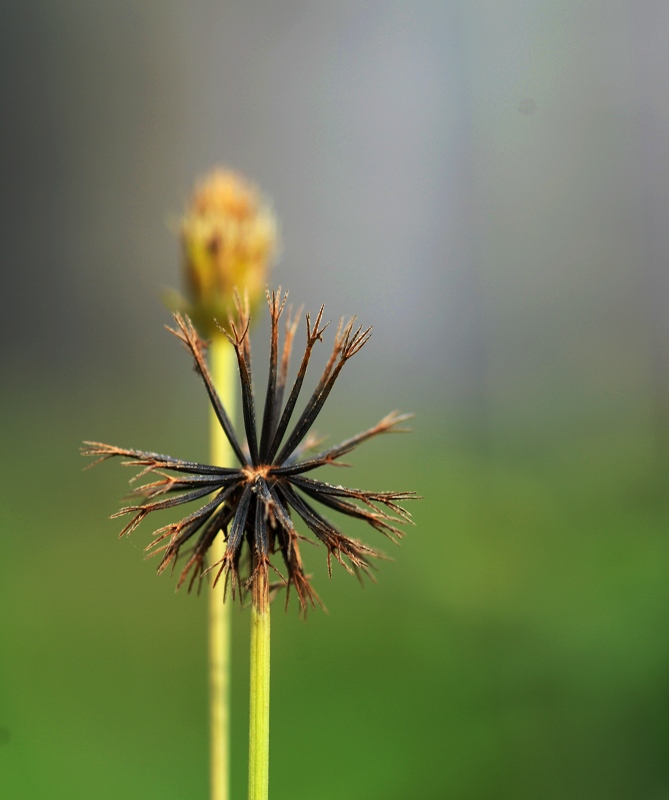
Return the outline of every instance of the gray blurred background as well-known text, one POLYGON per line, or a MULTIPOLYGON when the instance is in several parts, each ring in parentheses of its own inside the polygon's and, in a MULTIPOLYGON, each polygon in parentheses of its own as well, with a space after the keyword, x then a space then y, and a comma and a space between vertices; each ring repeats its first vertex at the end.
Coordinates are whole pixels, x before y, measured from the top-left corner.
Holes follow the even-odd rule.
MULTIPOLYGON (((426 496, 407 544, 363 596, 355 586, 325 596, 332 615, 300 627, 291 614, 277 625, 286 627, 285 680, 275 671, 276 719, 293 707, 280 688, 299 672, 324 691, 305 701, 305 730, 288 729, 273 751, 274 797, 643 798, 668 798, 667 498, 669 483, 669 4, 658 0, 283 2, 5 2, 0 3, 2 263, 0 356, 3 542, 0 683, 0 754, 13 797, 164 797, 207 796, 203 604, 172 592, 141 560, 142 533, 132 549, 114 541, 114 523, 103 523, 124 487, 116 469, 80 475, 76 448, 83 437, 203 457, 207 442, 204 398, 185 360, 163 331, 162 287, 180 286, 177 222, 194 181, 218 163, 237 168, 261 186, 281 219, 282 254, 270 280, 311 309, 324 302, 331 317, 355 313, 375 330, 321 426, 340 439, 395 407, 419 412, 414 437, 376 444, 356 482, 373 484, 373 470, 426 496), (329 696, 338 657, 369 670, 368 699, 382 664, 378 703, 329 696), (197 688, 182 713, 164 707, 164 686, 183 685, 183 669, 197 688), (322 671, 316 654, 294 664, 296 635, 306 648, 309 630, 321 653, 337 640, 322 671), (179 621, 143 628, 147 606, 160 619, 167 601, 179 621), (376 627, 352 635, 349 605, 376 627), (156 653, 169 635, 174 652, 153 665, 149 637, 156 653), (380 649, 396 636, 390 672, 380 649), (169 750, 177 737, 186 763, 169 750)), ((243 797, 245 737, 244 704, 239 700, 236 786, 243 797)))
POLYGON ((355 313, 376 326, 375 357, 383 361, 382 375, 401 366, 401 385, 438 393, 449 409, 475 416, 475 427, 505 421, 521 406, 532 426, 538 409, 569 427, 574 406, 615 427, 624 413, 621 392, 659 416, 667 396, 667 199, 669 176, 666 34, 669 12, 662 2, 538 2, 132 3, 4 3, 3 41, 2 214, 4 252, 2 366, 7 377, 33 372, 77 377, 119 362, 140 363, 161 348, 159 287, 180 284, 174 228, 194 180, 219 162, 231 165, 256 180, 274 203, 282 225, 283 253, 273 278, 310 306, 325 301, 332 314, 355 313))

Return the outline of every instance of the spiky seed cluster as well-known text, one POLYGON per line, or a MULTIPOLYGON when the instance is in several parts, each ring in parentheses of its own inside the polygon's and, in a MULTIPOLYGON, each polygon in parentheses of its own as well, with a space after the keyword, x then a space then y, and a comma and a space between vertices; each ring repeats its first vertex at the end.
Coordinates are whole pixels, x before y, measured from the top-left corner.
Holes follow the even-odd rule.
POLYGON ((279 321, 287 299, 280 292, 267 295, 271 316, 271 338, 269 376, 259 440, 257 432, 254 394, 250 372, 249 311, 239 303, 237 320, 230 319, 227 335, 236 353, 240 376, 246 445, 242 446, 215 389, 205 359, 206 343, 199 337, 189 318, 175 314, 176 330, 169 329, 187 346, 208 392, 210 402, 240 465, 236 467, 221 467, 176 459, 165 455, 86 441, 83 455, 96 457, 98 462, 117 455, 127 460, 122 463, 143 468, 133 480, 153 473, 158 479, 136 488, 132 494, 141 500, 120 510, 112 517, 133 514, 120 535, 129 534, 152 512, 213 496, 201 507, 177 522, 156 530, 147 552, 163 554, 157 572, 173 567, 181 554, 188 554, 176 588, 188 581, 188 590, 210 570, 215 570, 215 580, 230 578, 233 594, 264 586, 252 596, 262 608, 268 601, 268 571, 274 569, 288 592, 293 585, 303 611, 320 601, 303 569, 299 545, 301 538, 291 519, 291 509, 327 549, 328 572, 333 558, 357 576, 370 571, 370 559, 380 553, 344 534, 312 505, 312 501, 366 523, 395 541, 403 534, 395 525, 410 521, 410 514, 397 503, 415 498, 414 492, 373 492, 334 485, 306 476, 321 465, 342 465, 339 459, 372 436, 401 429, 397 426, 411 415, 389 414, 372 428, 313 456, 306 455, 315 443, 307 436, 345 363, 365 345, 372 330, 340 322, 329 359, 317 385, 300 416, 286 436, 315 343, 321 340, 327 324, 322 324, 323 306, 314 321, 306 314, 306 346, 293 386, 284 405, 291 351, 298 317, 287 319, 282 353, 279 360, 279 321), (217 535, 224 535, 227 545, 222 561, 206 566, 206 554, 217 535), (271 566, 270 555, 280 552, 288 577, 271 566), (249 555, 247 567, 241 568, 243 552, 249 555))

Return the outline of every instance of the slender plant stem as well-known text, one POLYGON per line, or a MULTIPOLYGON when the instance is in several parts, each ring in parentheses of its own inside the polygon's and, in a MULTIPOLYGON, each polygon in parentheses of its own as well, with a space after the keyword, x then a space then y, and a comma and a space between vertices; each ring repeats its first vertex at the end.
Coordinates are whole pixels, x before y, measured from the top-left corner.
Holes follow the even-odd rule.
POLYGON ((270 681, 270 609, 267 580, 266 576, 254 582, 251 620, 250 699, 249 766, 249 800, 267 800, 269 779, 269 703, 270 681))
MULTIPOLYGON (((209 674, 210 696, 210 754, 211 800, 228 800, 229 792, 230 664, 230 639, 231 617, 230 603, 224 603, 224 583, 221 579, 209 592, 209 674)), ((223 334, 215 333, 210 346, 211 369, 215 387, 230 418, 234 421, 236 404, 235 385, 235 372, 236 364, 234 350, 223 334)), ((210 446, 212 463, 219 466, 230 466, 234 464, 234 454, 217 419, 212 411, 210 425, 210 446)), ((220 534, 213 542, 210 552, 211 564, 221 560, 225 551, 225 541, 220 534)))

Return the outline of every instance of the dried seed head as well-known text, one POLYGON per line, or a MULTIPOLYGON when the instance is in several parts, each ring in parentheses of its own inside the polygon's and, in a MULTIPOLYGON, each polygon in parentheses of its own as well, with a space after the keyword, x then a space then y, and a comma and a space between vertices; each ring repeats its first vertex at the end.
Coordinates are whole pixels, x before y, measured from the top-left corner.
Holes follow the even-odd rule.
POLYGON ((207 336, 213 334, 212 319, 226 319, 233 305, 233 295, 235 288, 248 296, 253 309, 263 297, 268 268, 277 249, 277 224, 273 212, 262 199, 257 189, 237 173, 218 168, 205 178, 196 188, 181 223, 184 275, 190 313, 200 331, 207 336))
POLYGON ((269 374, 262 418, 256 423, 256 403, 250 369, 249 318, 247 308, 239 304, 236 319, 230 319, 226 334, 236 354, 241 386, 245 442, 239 439, 214 387, 204 355, 205 344, 188 318, 175 314, 176 328, 172 331, 188 349, 209 396, 212 407, 237 459, 237 466, 222 467, 185 461, 156 453, 129 449, 88 441, 82 453, 99 461, 116 456, 141 468, 138 477, 150 476, 150 480, 132 491, 133 502, 112 516, 133 516, 120 535, 132 533, 149 513, 208 498, 203 505, 180 520, 155 531, 147 550, 161 555, 158 571, 174 566, 179 556, 187 556, 177 587, 188 581, 189 589, 212 569, 215 581, 222 577, 240 597, 250 590, 254 603, 261 608, 270 601, 269 569, 274 570, 287 590, 294 589, 303 612, 319 600, 304 569, 299 547, 304 538, 296 529, 292 517, 298 519, 327 550, 328 571, 333 559, 359 577, 373 569, 372 559, 381 555, 361 542, 346 535, 326 516, 330 511, 362 521, 395 542, 404 534, 397 526, 410 522, 410 514, 399 504, 416 497, 413 492, 361 490, 325 482, 308 475, 323 465, 342 466, 340 459, 365 441, 391 431, 400 432, 407 415, 390 413, 371 428, 335 446, 309 453, 316 441, 310 431, 343 366, 369 340, 370 330, 340 322, 330 358, 296 422, 292 419, 315 344, 324 338, 323 307, 314 320, 306 315, 306 346, 292 387, 283 401, 296 322, 287 320, 282 351, 279 347, 279 324, 286 300, 279 292, 267 294, 271 318, 269 374), (227 542, 222 560, 207 565, 211 545, 218 535, 227 542), (272 557, 281 555, 285 577, 272 563, 272 557))

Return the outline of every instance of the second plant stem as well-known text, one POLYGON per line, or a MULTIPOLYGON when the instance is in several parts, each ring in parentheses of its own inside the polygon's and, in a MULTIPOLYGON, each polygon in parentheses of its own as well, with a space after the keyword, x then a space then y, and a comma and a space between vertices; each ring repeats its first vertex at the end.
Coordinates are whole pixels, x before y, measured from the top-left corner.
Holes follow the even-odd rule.
MULTIPOLYGON (((209 592, 209 674, 210 696, 210 770, 211 800, 228 800, 230 792, 229 760, 230 696, 230 639, 231 617, 230 603, 224 603, 224 581, 220 580, 209 592)), ((215 333, 210 346, 211 371, 215 387, 230 417, 234 422, 236 405, 235 386, 236 359, 233 348, 222 333, 215 333)), ((234 454, 220 424, 212 410, 210 425, 210 445, 212 464, 220 466, 232 466, 235 462, 234 454)), ((222 560, 226 546, 223 535, 215 537, 210 551, 212 564, 222 560)))

